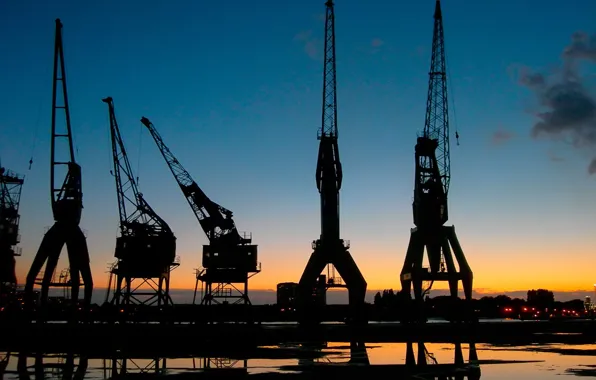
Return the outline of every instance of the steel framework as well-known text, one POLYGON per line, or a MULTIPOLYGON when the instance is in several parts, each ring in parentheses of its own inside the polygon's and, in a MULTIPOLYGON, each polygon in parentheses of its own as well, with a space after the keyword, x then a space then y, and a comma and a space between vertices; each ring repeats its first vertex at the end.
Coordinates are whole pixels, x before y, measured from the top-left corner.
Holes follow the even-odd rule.
POLYGON ((299 282, 298 293, 300 318, 302 323, 317 323, 320 318, 320 308, 323 304, 317 283, 325 267, 330 265, 335 268, 328 271, 333 276, 326 279, 325 288, 341 286, 348 288, 351 313, 350 319, 358 323, 366 321, 363 310, 367 284, 349 251, 350 246, 349 242, 340 238, 340 207, 339 196, 343 175, 339 156, 337 116, 335 35, 335 14, 332 0, 327 0, 326 5, 325 40, 325 51, 323 77, 322 125, 317 134, 319 149, 316 173, 316 182, 321 201, 321 231, 320 238, 312 242, 313 251, 299 282), (336 268, 341 280, 334 273, 336 268))
POLYGON ((448 192, 450 179, 449 128, 444 38, 441 5, 437 0, 434 15, 434 27, 424 132, 417 139, 415 150, 415 181, 413 211, 413 217, 416 227, 411 230, 410 240, 400 278, 403 292, 409 295, 413 286, 415 301, 416 318, 420 321, 426 321, 423 310, 424 297, 435 281, 448 281, 451 296, 458 300, 458 281, 462 281, 465 299, 470 302, 472 295, 473 275, 456 235, 454 226, 444 226, 448 219, 448 192), (430 267, 423 267, 425 248, 430 267), (430 283, 427 287, 422 286, 424 282, 430 283), (457 262, 459 270, 455 267, 457 262))
POLYGON ((19 212, 20 199, 22 188, 24 181, 24 177, 2 167, 0 170, 0 305, 4 303, 10 294, 13 294, 17 287, 16 266, 16 262, 15 257, 21 255, 20 247, 17 247, 20 241, 19 228, 20 217, 19 212))

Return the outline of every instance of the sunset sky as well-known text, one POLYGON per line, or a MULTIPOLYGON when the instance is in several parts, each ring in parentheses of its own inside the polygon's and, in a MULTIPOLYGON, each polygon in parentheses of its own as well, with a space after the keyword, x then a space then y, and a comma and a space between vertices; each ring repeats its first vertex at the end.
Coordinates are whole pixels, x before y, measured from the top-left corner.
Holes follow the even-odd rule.
MULTIPOLYGON (((148 2, 132 1, 3 1, 0 11, 3 58, 0 62, 0 132, 1 165, 26 175, 21 204, 22 255, 16 265, 22 283, 46 227, 53 223, 49 198, 49 165, 54 19, 62 18, 67 80, 77 160, 83 167, 84 210, 81 226, 86 229, 96 287, 105 287, 118 231, 118 213, 113 176, 107 107, 100 99, 113 96, 117 117, 140 188, 148 202, 175 231, 181 266, 172 275, 172 288, 194 288, 193 268, 200 266, 200 251, 207 240, 151 137, 138 120, 143 116, 150 118, 170 148, 210 198, 232 211, 239 230, 252 232, 264 270, 250 281, 252 289, 274 289, 277 282, 298 281, 320 232, 319 197, 314 180, 321 107, 324 0, 257 0, 148 2)), ((450 217, 475 275, 477 292, 513 291, 539 287, 562 291, 591 290, 595 281, 596 174, 590 174, 591 162, 596 156, 596 37, 596 3, 592 0, 545 1, 527 0, 445 0, 443 6, 449 81, 452 143, 452 180, 450 190, 450 217), (461 138, 459 147, 453 138, 456 128, 461 138)), ((342 236, 351 242, 351 252, 372 289, 397 288, 412 221, 415 138, 423 127, 432 35, 434 1, 336 0, 336 13, 339 145, 344 172, 341 200, 342 236)), ((64 254, 58 268, 68 266, 64 254)))

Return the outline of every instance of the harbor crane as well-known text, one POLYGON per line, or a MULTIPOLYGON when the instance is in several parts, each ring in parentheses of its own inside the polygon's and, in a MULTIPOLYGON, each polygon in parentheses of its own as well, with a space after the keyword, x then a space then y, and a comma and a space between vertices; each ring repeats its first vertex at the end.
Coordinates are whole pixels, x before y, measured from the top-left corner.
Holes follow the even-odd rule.
POLYGON ((19 210, 20 200, 24 177, 14 172, 3 167, 0 167, 0 307, 9 301, 17 286, 16 267, 16 262, 15 257, 21 255, 21 248, 16 246, 20 243, 19 226, 20 219, 19 210))
MULTIPOLYGON (((114 169, 112 173, 115 179, 119 213, 120 236, 116 240, 115 256, 118 262, 111 268, 110 280, 115 276, 115 287, 113 291, 112 303, 118 306, 142 305, 171 306, 173 303, 169 293, 170 272, 180 264, 176 259, 176 238, 167 223, 157 215, 139 191, 126 151, 115 115, 113 99, 108 97, 103 99, 108 107, 114 169)), ((111 282, 108 286, 108 295, 112 287, 111 282)))
POLYGON ((423 311, 424 296, 430 291, 434 281, 448 281, 450 293, 454 300, 458 300, 458 282, 462 282, 465 299, 469 303, 472 297, 473 274, 456 235, 454 226, 444 226, 448 219, 448 194, 450 179, 449 122, 447 95, 447 79, 442 14, 440 0, 436 0, 434 16, 434 27, 425 123, 423 133, 417 137, 415 148, 415 179, 413 209, 413 219, 416 227, 412 228, 405 260, 400 277, 403 293, 410 295, 413 286, 415 301, 415 312, 419 321, 426 321, 423 311), (423 267, 425 248, 430 267, 423 267))
POLYGON ((75 313, 78 307, 78 299, 81 276, 84 284, 84 312, 89 310, 93 288, 93 282, 90 267, 90 259, 85 235, 79 226, 82 214, 83 202, 81 167, 76 161, 73 147, 71 123, 68 100, 62 36, 62 24, 60 19, 56 19, 53 78, 52 112, 51 133, 50 194, 54 223, 45 234, 27 275, 25 291, 29 300, 33 298, 33 289, 35 284, 41 285, 41 293, 40 304, 42 315, 47 306, 49 288, 53 285, 52 280, 63 246, 66 244, 69 263, 72 305, 75 313), (57 111, 64 112, 65 127, 57 128, 57 111), (58 155, 56 147, 57 143, 67 147, 66 155, 58 155), (58 100, 58 85, 60 81, 62 92, 62 104, 58 100), (40 282, 37 277, 46 261, 44 275, 40 282))
POLYGON ((349 292, 350 320, 356 323, 364 322, 364 303, 367 284, 349 251, 350 243, 340 238, 340 206, 339 195, 342 183, 343 173, 339 156, 337 116, 335 35, 335 17, 333 0, 329 0, 325 3, 326 9, 323 86, 322 124, 318 132, 319 150, 316 171, 316 182, 321 202, 321 231, 320 238, 312 242, 313 251, 298 284, 298 299, 301 323, 317 323, 320 319, 320 312, 325 303, 324 291, 337 283, 333 277, 327 281, 322 273, 326 266, 331 265, 336 269, 349 292))
POLYGON ((209 245, 203 245, 202 260, 202 267, 196 272, 195 303, 199 281, 203 282, 204 286, 200 303, 204 305, 223 304, 240 304, 247 305, 251 304, 248 294, 248 280, 262 270, 257 257, 257 245, 252 244, 252 235, 238 232, 234 221, 232 212, 211 200, 203 191, 189 173, 180 163, 165 144, 159 133, 148 118, 142 116, 141 123, 146 126, 163 156, 189 205, 193 211, 209 241, 209 245), (240 289, 236 284, 241 284, 240 289))

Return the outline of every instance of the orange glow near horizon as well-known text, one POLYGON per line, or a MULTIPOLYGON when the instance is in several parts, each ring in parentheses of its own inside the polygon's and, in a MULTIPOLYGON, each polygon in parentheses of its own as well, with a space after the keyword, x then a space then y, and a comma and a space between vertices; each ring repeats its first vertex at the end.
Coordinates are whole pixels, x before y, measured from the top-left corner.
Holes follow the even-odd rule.
MULTIPOLYGON (((571 261, 561 254, 562 249, 572 250, 579 256, 590 257, 591 247, 577 245, 571 248, 566 242, 550 245, 550 250, 546 251, 541 247, 534 249, 523 247, 523 254, 504 253, 503 247, 497 245, 489 246, 469 241, 464 248, 469 262, 474 272, 474 288, 477 293, 502 293, 540 288, 544 288, 554 291, 567 292, 578 291, 593 292, 594 277, 590 265, 578 266, 576 260, 571 261)), ((310 253, 305 253, 303 248, 289 250, 282 256, 274 254, 275 250, 263 247, 260 256, 263 263, 262 272, 250 279, 249 284, 251 290, 275 290, 278 282, 298 282, 310 253)), ((398 277, 403 263, 403 254, 393 254, 388 250, 380 250, 368 255, 372 259, 367 259, 354 250, 354 257, 367 281, 369 290, 400 289, 398 277), (378 258, 384 258, 381 263, 378 258)), ((184 259, 197 254, 181 253, 182 263, 172 274, 170 288, 175 289, 194 289, 195 283, 194 268, 199 266, 184 259)), ((108 279, 106 263, 98 260, 92 263, 95 287, 102 288, 106 287, 108 279)), ((30 260, 18 257, 17 272, 20 283, 24 283, 30 260)), ((439 289, 446 289, 448 284, 438 283, 432 288, 439 289)), ((99 258, 111 258, 107 254, 99 258)))

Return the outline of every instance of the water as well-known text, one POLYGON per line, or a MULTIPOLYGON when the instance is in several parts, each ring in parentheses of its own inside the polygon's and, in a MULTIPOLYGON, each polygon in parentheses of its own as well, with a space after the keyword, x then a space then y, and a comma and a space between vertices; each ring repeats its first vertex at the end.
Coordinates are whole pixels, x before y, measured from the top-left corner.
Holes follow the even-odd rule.
MULTIPOLYGON (((303 373, 306 378, 311 378, 311 372, 332 374, 326 378, 350 377, 350 373, 361 378, 368 376, 372 378, 431 378, 428 374, 441 368, 471 374, 470 379, 478 379, 478 371, 482 380, 501 379, 513 380, 518 379, 530 380, 537 379, 543 380, 569 378, 580 376, 596 377, 596 345, 561 345, 557 344, 522 346, 500 346, 488 344, 476 344, 478 360, 470 362, 468 344, 461 344, 465 364, 455 367, 447 364, 453 364, 456 351, 454 344, 426 344, 428 365, 424 367, 415 367, 416 376, 403 376, 406 360, 406 343, 366 344, 366 350, 355 348, 348 343, 328 343, 318 347, 295 345, 264 347, 251 358, 238 360, 226 358, 165 358, 148 359, 126 358, 126 367, 129 374, 156 373, 167 375, 204 374, 206 369, 233 368, 237 370, 228 374, 242 374, 244 368, 255 380, 266 374, 290 375, 303 373), (433 357, 439 365, 434 364, 433 357)), ((30 379, 39 379, 40 369, 45 373, 45 379, 74 378, 69 376, 64 377, 65 371, 76 371, 81 360, 76 354, 73 360, 74 366, 66 365, 70 360, 63 355, 45 355, 40 361, 23 355, 19 366, 19 355, 2 353, 4 357, 4 379, 20 379, 27 378, 18 367, 25 367, 30 379)), ((114 371, 122 371, 123 360, 89 358, 84 379, 108 379, 113 377, 114 371)), ((414 354, 418 347, 414 344, 414 354)))

